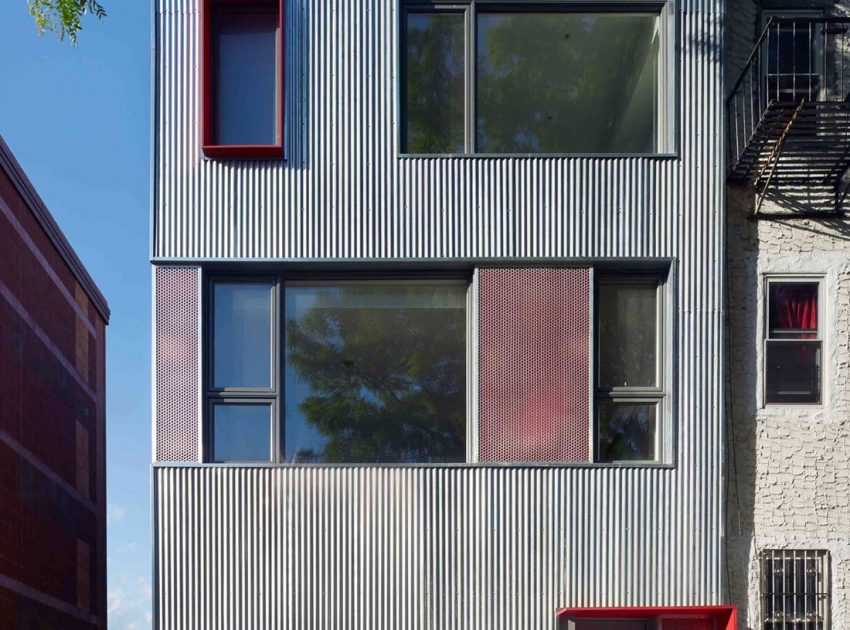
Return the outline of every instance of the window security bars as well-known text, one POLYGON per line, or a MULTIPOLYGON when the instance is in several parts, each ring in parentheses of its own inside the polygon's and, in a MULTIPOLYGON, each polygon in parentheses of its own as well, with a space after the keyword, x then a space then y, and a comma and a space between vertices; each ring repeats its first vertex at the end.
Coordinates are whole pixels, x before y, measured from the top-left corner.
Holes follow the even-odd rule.
POLYGON ((810 550, 763 550, 760 554, 761 617, 763 630, 828 630, 828 616, 830 601, 828 566, 828 557, 826 551, 810 550))

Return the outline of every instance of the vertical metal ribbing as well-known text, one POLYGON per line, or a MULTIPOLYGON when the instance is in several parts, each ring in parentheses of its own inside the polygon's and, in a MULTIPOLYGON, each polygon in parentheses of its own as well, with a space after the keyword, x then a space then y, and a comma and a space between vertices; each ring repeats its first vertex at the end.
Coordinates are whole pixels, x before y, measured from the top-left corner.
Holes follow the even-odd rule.
POLYGON ((720 3, 715 0, 683 0, 678 3, 681 118, 677 159, 398 159, 397 154, 397 9, 394 0, 355 0, 345 3, 304 0, 286 1, 287 162, 218 162, 200 157, 194 120, 199 95, 196 62, 197 15, 194 0, 158 0, 158 118, 155 256, 167 258, 344 258, 675 257, 679 270, 677 298, 676 461, 675 469, 263 469, 157 469, 158 617, 160 628, 490 628, 524 623, 526 628, 554 628, 553 610, 566 605, 717 603, 720 599, 721 478, 720 315, 722 174, 720 150, 720 3), (267 588, 277 595, 256 600, 256 592, 267 588))

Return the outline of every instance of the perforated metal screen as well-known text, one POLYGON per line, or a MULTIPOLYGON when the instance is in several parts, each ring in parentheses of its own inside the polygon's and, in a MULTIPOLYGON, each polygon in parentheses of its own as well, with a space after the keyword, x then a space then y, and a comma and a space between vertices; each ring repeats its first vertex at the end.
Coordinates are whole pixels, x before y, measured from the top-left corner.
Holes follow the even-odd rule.
POLYGON ((198 302, 199 298, 199 269, 182 267, 157 267, 155 271, 155 302, 156 452, 156 461, 198 461, 198 408, 199 376, 198 372, 199 340, 198 302))
POLYGON ((692 618, 667 618, 662 620, 661 625, 661 630, 718 630, 718 625, 715 619, 704 617, 694 617, 692 618))
POLYGON ((589 460, 591 288, 591 271, 586 268, 483 268, 479 274, 479 460, 496 462, 534 462, 585 461, 589 460))

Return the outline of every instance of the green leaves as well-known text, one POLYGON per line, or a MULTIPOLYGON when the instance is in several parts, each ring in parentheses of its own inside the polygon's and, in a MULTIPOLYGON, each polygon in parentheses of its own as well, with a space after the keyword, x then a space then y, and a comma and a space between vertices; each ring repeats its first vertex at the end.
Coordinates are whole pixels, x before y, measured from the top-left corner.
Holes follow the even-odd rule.
POLYGON ((76 46, 78 33, 82 28, 81 20, 83 15, 90 14, 102 20, 106 15, 105 9, 96 0, 28 0, 29 10, 35 21, 39 34, 49 31, 56 32, 60 40, 64 40, 66 36, 70 39, 71 43, 76 46))

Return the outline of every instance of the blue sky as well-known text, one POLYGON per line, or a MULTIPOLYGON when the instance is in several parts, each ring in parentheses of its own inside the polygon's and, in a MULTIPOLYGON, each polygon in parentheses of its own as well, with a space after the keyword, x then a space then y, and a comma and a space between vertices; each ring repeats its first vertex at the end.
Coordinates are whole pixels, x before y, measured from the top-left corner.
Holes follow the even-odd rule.
POLYGON ((0 131, 111 305, 112 319, 107 332, 107 400, 109 616, 111 629, 150 628, 150 547, 149 524, 150 428, 150 269, 148 261, 149 213, 150 0, 101 0, 109 15, 102 23, 86 18, 77 49, 50 33, 38 36, 24 0, 0 1, 0 131))

